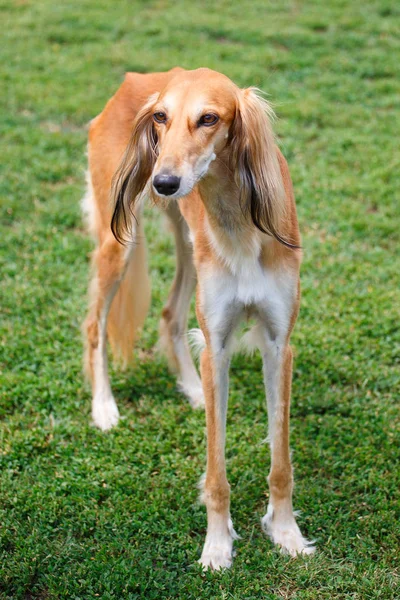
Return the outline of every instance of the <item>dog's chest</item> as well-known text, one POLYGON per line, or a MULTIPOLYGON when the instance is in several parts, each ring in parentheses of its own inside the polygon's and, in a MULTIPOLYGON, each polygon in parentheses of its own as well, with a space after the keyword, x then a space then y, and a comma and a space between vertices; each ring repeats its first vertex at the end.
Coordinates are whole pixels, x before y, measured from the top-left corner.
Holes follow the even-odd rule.
POLYGON ((271 268, 266 266, 261 259, 261 242, 256 236, 241 239, 238 235, 234 240, 227 237, 218 239, 209 228, 209 239, 214 251, 218 257, 218 264, 212 264, 204 265, 204 271, 199 273, 199 281, 203 307, 215 326, 231 317, 235 319, 244 313, 249 314, 254 314, 264 320, 275 323, 280 328, 286 329, 289 323, 297 288, 297 280, 293 273, 282 267, 271 268))
POLYGON ((234 319, 242 314, 253 314, 277 326, 277 330, 286 330, 289 323, 295 296, 295 280, 287 274, 266 269, 259 261, 250 261, 243 261, 239 269, 233 272, 228 268, 213 270, 201 282, 203 306, 213 325, 218 328, 220 323, 230 320, 229 314, 234 319))
POLYGON ((268 296, 276 294, 277 279, 276 274, 273 270, 267 269, 260 260, 261 254, 261 247, 257 239, 245 245, 240 243, 239 238, 236 244, 232 243, 229 248, 219 246, 218 253, 223 262, 224 268, 220 271, 219 275, 232 299, 244 306, 264 304, 268 296))
POLYGON ((264 304, 266 299, 274 287, 274 278, 272 273, 265 270, 258 260, 246 259, 241 262, 234 272, 228 270, 224 273, 223 277, 229 289, 233 299, 244 306, 264 304))

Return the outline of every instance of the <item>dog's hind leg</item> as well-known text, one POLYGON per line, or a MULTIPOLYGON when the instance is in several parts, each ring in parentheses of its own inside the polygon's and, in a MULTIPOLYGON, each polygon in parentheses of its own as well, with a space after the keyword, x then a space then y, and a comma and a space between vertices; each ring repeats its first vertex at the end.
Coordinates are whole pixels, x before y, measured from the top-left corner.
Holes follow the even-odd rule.
POLYGON ((204 399, 201 381, 193 362, 188 345, 187 325, 190 303, 196 284, 196 273, 193 261, 193 250, 189 238, 189 229, 179 210, 177 203, 171 202, 166 210, 167 215, 170 221, 175 238, 176 248, 176 272, 172 287, 166 304, 162 312, 162 318, 160 324, 160 344, 166 353, 171 369, 179 374, 179 387, 189 400, 191 406, 195 408, 204 406, 204 399))
POLYGON ((111 390, 108 372, 107 347, 107 321, 110 307, 123 276, 128 258, 126 250, 110 235, 95 252, 93 257, 94 275, 90 287, 90 309, 84 325, 84 330, 86 337, 86 347, 85 366, 92 383, 92 417, 95 425, 101 429, 106 430, 117 424, 119 416, 118 409, 111 390))
POLYGON ((93 256, 94 273, 90 287, 90 307, 84 326, 86 341, 85 367, 92 384, 92 415, 94 424, 105 431, 118 423, 119 414, 111 389, 108 372, 107 347, 107 336, 115 358, 126 365, 133 356, 133 347, 136 336, 145 319, 150 299, 150 286, 147 272, 145 240, 140 222, 134 229, 134 242, 125 247, 118 243, 111 232, 104 235, 93 256))

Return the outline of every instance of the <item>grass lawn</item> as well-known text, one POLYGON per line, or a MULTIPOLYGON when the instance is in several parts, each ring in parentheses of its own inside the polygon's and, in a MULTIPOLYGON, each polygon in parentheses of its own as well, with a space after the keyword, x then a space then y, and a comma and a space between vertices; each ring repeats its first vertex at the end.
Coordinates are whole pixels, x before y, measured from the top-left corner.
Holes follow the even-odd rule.
POLYGON ((47 0, 1 0, 1 93, 0 328, 0 599, 181 599, 399 599, 399 447, 400 337, 399 333, 400 125, 400 8, 396 0, 214 1, 79 0, 64 3, 47 0), (236 543, 237 555, 231 571, 202 573, 197 564, 205 534, 206 510, 198 504, 196 484, 205 466, 205 413, 193 411, 177 391, 164 359, 154 352, 159 315, 174 273, 174 246, 157 212, 146 210, 154 300, 133 369, 112 372, 113 386, 123 418, 117 428, 106 435, 90 426, 90 396, 81 374, 81 323, 85 314, 91 243, 82 227, 79 206, 84 187, 86 125, 118 87, 126 70, 165 70, 177 64, 190 68, 208 66, 225 73, 242 86, 257 85, 269 93, 279 117, 276 128, 294 180, 304 247, 302 310, 293 340, 295 359, 292 413, 292 444, 296 478, 295 507, 303 511, 299 521, 305 536, 317 539, 318 553, 311 558, 294 560, 279 554, 260 530, 267 503, 268 446, 262 443, 267 429, 260 357, 235 359, 232 366, 227 449, 233 520, 241 539, 236 543))

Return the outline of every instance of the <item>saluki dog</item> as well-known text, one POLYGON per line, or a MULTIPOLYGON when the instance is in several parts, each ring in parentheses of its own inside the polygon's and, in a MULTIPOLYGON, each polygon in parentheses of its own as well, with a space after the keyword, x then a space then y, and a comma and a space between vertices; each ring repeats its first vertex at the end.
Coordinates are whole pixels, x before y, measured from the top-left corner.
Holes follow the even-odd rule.
POLYGON ((235 534, 230 515, 230 487, 226 478, 225 439, 229 368, 234 343, 233 333, 240 320, 252 318, 256 324, 246 335, 247 341, 261 351, 267 400, 271 467, 268 478, 270 493, 268 509, 262 520, 263 528, 280 548, 291 555, 312 553, 315 547, 303 537, 296 522, 292 506, 293 478, 289 446, 289 417, 292 371, 292 352, 288 342, 299 310, 300 237, 288 164, 275 144, 271 123, 274 112, 255 88, 241 89, 223 74, 204 68, 191 71, 177 68, 165 73, 141 74, 129 73, 102 113, 91 122, 88 153, 89 163, 88 188, 83 204, 89 227, 98 243, 93 258, 94 274, 90 289, 91 303, 85 324, 86 344, 86 365, 93 389, 92 416, 95 424, 104 431, 117 424, 119 415, 108 377, 106 341, 108 337, 114 355, 126 362, 131 358, 135 338, 145 319, 150 297, 142 216, 143 202, 147 196, 164 210, 171 223, 176 242, 177 267, 172 289, 162 313, 160 337, 171 365, 178 374, 180 387, 193 407, 205 406, 207 430, 207 466, 201 493, 207 509, 207 534, 200 562, 206 568, 218 569, 231 566, 235 534), (196 312, 204 345, 200 358, 201 381, 190 353, 187 331, 188 309, 196 286, 196 312))

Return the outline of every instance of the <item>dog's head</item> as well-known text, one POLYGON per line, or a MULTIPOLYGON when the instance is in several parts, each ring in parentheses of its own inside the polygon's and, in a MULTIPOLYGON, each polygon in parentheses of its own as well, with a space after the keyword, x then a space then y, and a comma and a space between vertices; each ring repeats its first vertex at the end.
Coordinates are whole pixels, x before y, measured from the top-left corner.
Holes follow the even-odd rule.
POLYGON ((130 142, 114 182, 115 208, 112 221, 112 230, 120 240, 127 226, 126 209, 131 208, 149 181, 149 191, 155 201, 180 198, 189 194, 202 178, 212 174, 215 160, 223 159, 238 188, 240 205, 247 212, 258 229, 284 242, 277 232, 283 205, 283 187, 271 125, 272 110, 267 102, 252 88, 241 90, 226 76, 208 69, 199 69, 194 71, 181 71, 172 77, 166 87, 149 98, 136 117, 130 142))

